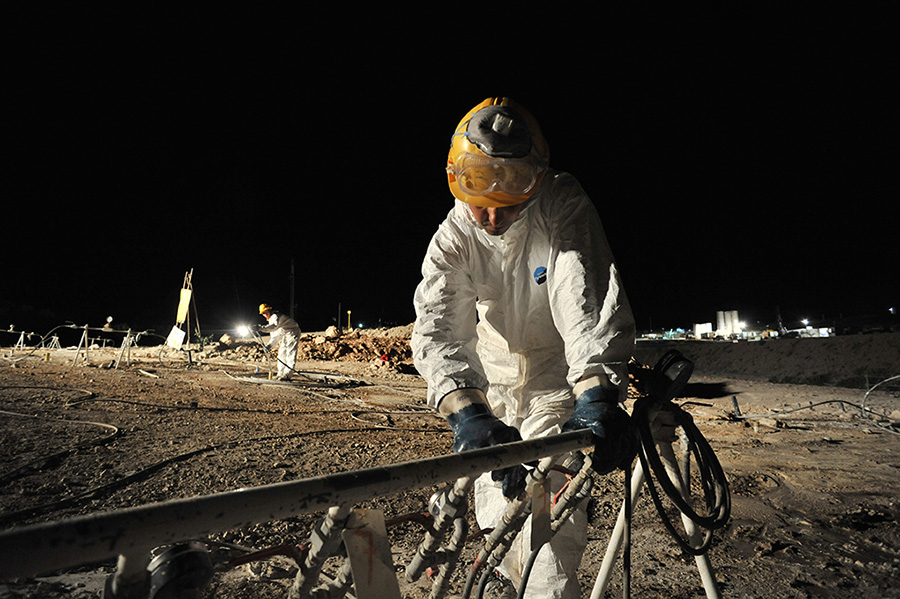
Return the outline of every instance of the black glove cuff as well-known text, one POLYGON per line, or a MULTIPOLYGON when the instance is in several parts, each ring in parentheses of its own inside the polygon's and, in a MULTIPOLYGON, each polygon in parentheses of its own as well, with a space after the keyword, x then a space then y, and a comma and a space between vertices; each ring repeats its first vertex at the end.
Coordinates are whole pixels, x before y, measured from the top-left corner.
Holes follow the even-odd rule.
POLYGON ((452 430, 456 433, 461 425, 466 422, 475 418, 486 415, 492 415, 490 410, 485 404, 470 404, 462 408, 458 411, 447 415, 446 419, 452 430))
POLYGON ((596 386, 586 390, 576 398, 576 406, 580 403, 607 403, 613 405, 619 405, 619 391, 615 388, 600 386, 596 386))

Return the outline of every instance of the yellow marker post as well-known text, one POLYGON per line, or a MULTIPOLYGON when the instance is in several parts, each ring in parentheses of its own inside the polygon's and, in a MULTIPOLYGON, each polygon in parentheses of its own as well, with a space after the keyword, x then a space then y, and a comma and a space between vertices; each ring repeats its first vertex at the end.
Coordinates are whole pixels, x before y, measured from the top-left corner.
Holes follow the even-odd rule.
POLYGON ((187 318, 192 293, 192 289, 188 288, 182 288, 180 291, 180 300, 175 321, 179 324, 183 324, 187 318))

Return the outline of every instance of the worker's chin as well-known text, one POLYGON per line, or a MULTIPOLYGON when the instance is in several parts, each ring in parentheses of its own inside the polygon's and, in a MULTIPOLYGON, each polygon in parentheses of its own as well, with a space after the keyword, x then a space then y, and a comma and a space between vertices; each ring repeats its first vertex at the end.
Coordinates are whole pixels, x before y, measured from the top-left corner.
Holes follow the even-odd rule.
POLYGON ((492 236, 499 236, 503 234, 508 231, 509 227, 510 226, 492 227, 482 226, 482 229, 488 234, 492 236))

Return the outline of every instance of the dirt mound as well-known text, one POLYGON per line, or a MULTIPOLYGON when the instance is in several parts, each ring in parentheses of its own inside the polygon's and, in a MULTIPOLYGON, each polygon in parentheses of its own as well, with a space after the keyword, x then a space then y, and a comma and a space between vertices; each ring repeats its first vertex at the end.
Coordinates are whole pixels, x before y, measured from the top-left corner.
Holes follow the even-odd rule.
MULTIPOLYGON (((900 333, 876 333, 872 334, 816 338, 771 339, 753 342, 675 341, 638 341, 634 358, 651 367, 667 351, 675 349, 693 361, 697 375, 735 377, 779 383, 813 384, 855 388, 866 388, 890 376, 900 374, 900 333)), ((392 372, 414 373, 410 340, 413 324, 400 327, 339 331, 333 327, 323 332, 302 334, 298 349, 298 360, 305 361, 361 362, 392 372)), ((264 361, 267 351, 255 340, 217 344, 209 350, 210 355, 220 354, 225 357, 253 361, 264 361)))
POLYGON ((754 342, 672 341, 642 341, 637 344, 636 359, 645 364, 652 365, 667 351, 675 349, 694 362, 696 374, 763 380, 770 382, 827 385, 855 388, 865 388, 889 376, 900 374, 900 333, 874 333, 876 334, 812 338, 772 339, 754 342))

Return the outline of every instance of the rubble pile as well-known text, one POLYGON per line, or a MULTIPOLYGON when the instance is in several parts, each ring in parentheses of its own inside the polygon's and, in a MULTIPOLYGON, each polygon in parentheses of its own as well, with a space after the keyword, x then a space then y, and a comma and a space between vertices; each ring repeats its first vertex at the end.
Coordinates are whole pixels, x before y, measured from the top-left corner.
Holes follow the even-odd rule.
MULTIPOLYGON (((401 372, 412 370, 412 355, 409 343, 413 325, 399 327, 372 329, 356 329, 342 331, 332 326, 323 332, 301 334, 298 346, 297 359, 301 361, 347 361, 369 363, 374 367, 401 372)), ((253 340, 236 340, 225 334, 210 351, 227 358, 244 361, 263 362, 267 355, 266 349, 259 343, 253 340)))

